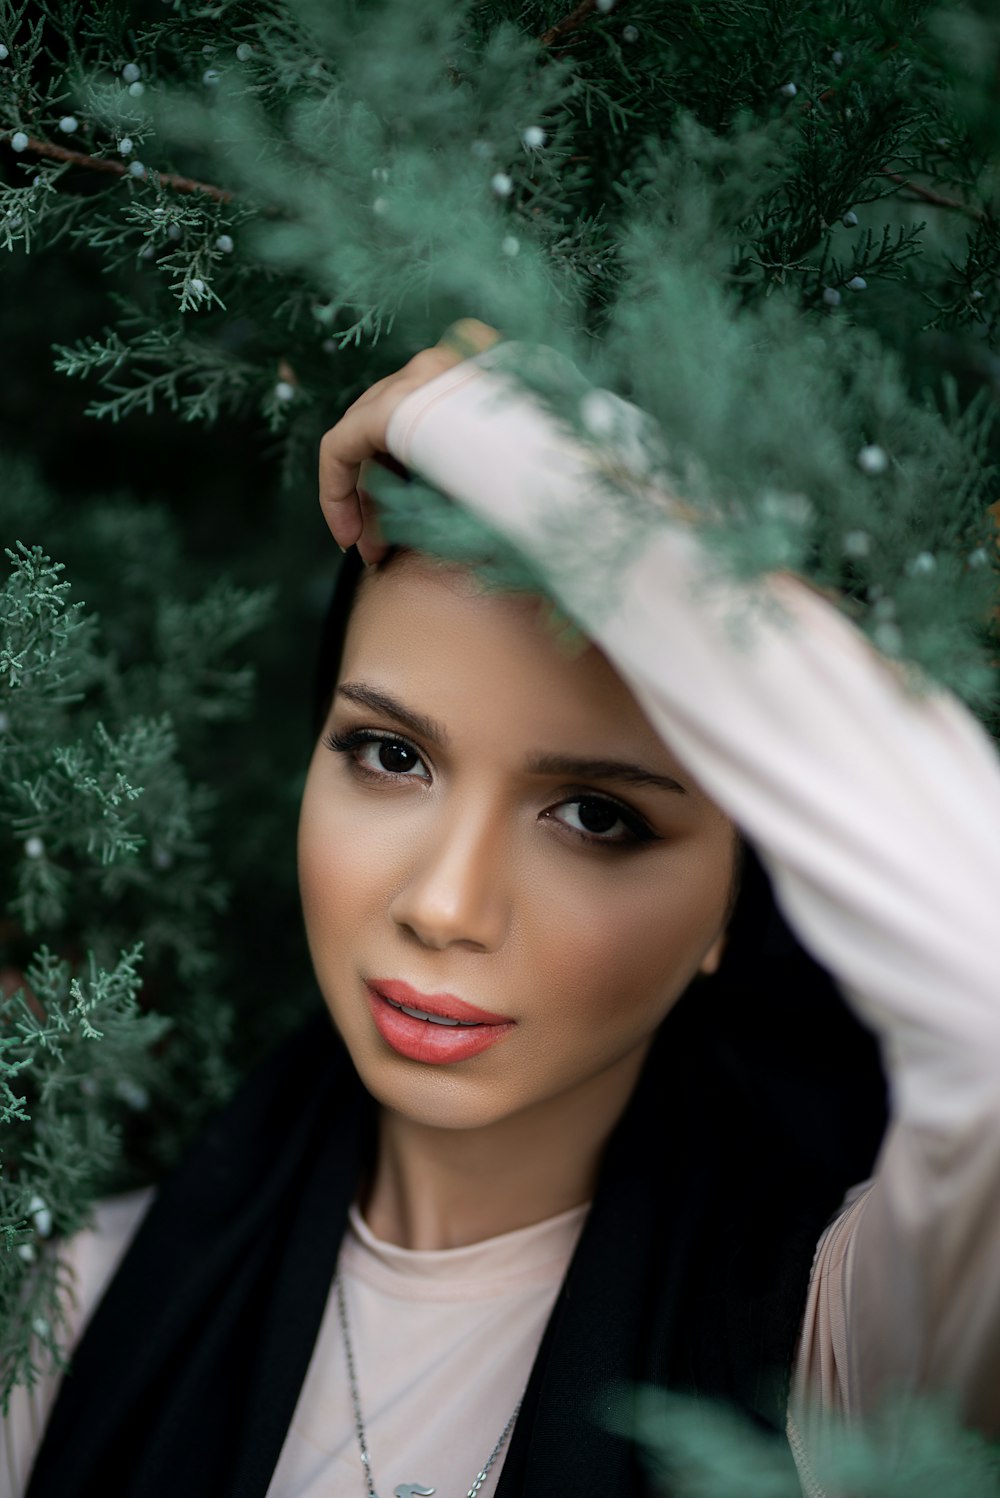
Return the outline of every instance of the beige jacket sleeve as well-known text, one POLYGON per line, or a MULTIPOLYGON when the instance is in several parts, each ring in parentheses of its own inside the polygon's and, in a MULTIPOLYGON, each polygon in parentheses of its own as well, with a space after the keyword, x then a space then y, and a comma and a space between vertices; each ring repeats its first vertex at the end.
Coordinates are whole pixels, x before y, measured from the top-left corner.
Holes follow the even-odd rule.
POLYGON ((390 422, 387 441, 394 456, 477 514, 543 566, 556 596, 610 657, 665 740, 760 849, 793 926, 881 1038, 891 1083, 892 1119, 872 1183, 825 1234, 817 1254, 797 1368, 797 1398, 819 1395, 828 1410, 869 1411, 888 1389, 950 1389, 968 1421, 1000 1435, 1000 906, 1000 771, 992 745, 968 712, 942 690, 915 695, 835 608, 795 578, 777 575, 750 588, 719 579, 697 538, 668 504, 600 601, 593 559, 616 521, 609 502, 601 501, 592 458, 528 398, 512 391, 495 361, 503 346, 447 372, 401 401, 390 422))

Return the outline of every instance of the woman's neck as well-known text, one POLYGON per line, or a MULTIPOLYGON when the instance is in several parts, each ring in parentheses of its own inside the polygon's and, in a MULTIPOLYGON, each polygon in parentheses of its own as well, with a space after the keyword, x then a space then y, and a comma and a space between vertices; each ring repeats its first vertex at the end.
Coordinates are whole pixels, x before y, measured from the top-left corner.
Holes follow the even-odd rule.
POLYGON ((481 1128, 449 1129, 427 1126, 386 1108, 380 1109, 375 1167, 370 1187, 361 1203, 364 1219, 377 1237, 408 1249, 425 1250, 457 1248, 523 1228, 591 1200, 604 1147, 635 1086, 645 1053, 609 1070, 575 1090, 481 1128))

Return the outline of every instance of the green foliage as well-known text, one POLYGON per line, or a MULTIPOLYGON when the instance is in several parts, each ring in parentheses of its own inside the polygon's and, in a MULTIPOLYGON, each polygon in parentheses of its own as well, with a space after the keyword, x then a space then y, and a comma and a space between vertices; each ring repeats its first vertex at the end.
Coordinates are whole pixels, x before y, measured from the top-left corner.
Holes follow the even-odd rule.
MULTIPOLYGON (((177 543, 164 519, 120 502, 93 509, 78 530, 77 553, 115 543, 122 601, 144 592, 144 606, 120 609, 116 645, 103 636, 98 618, 72 599, 61 563, 20 540, 6 552, 11 567, 0 594, 0 881, 5 916, 0 927, 0 1326, 0 1401, 59 1352, 59 1255, 43 1240, 70 1235, 85 1224, 96 1196, 146 1180, 172 1161, 234 1084, 229 1038, 233 1006, 219 995, 218 926, 226 891, 212 865, 213 794, 187 770, 216 723, 246 714, 253 673, 229 659, 266 615, 270 599, 220 580, 202 596, 187 600, 170 589, 169 562, 177 543)), ((0 529, 36 527, 50 502, 29 468, 10 463, 0 507, 0 529)))
POLYGON ((801 1494, 864 1494, 879 1498, 992 1498, 1000 1491, 1000 1448, 962 1426, 950 1401, 928 1397, 903 1397, 887 1402, 876 1417, 846 1421, 825 1414, 823 1451, 805 1450, 798 1432, 793 1435, 793 1449, 802 1465, 799 1476, 789 1461, 785 1440, 765 1434, 745 1418, 724 1407, 644 1387, 620 1400, 613 1427, 640 1440, 649 1470, 668 1484, 674 1498, 796 1498, 801 1494))
MULTIPOLYGON (((941 410, 909 395, 898 358, 870 333, 828 320, 804 333, 786 302, 765 301, 734 316, 732 304, 702 280, 686 249, 644 234, 628 247, 635 295, 622 298, 601 352, 590 364, 608 387, 630 394, 659 424, 651 433, 630 419, 619 431, 613 412, 555 362, 529 359, 514 349, 504 363, 518 383, 529 385, 592 453, 595 468, 606 477, 583 524, 576 520, 571 559, 555 569, 568 602, 581 594, 593 600, 582 619, 592 626, 609 600, 603 579, 640 546, 644 527, 662 523, 662 505, 642 499, 645 481, 688 502, 702 518, 701 532, 723 562, 739 576, 789 568, 832 590, 882 653, 909 661, 948 685, 988 718, 996 704, 994 604, 997 584, 996 528, 987 508, 998 492, 988 446, 996 415, 984 394, 961 406, 953 378, 944 379, 941 410), (674 335, 678 354, 669 361, 635 360, 640 337, 653 347, 674 335), (695 338, 695 322, 716 351, 720 376, 707 380, 695 338)), ((554 513, 544 544, 547 556, 559 559, 567 519, 554 513)))
POLYGON ((554 507, 526 557, 491 535, 480 521, 425 485, 405 485, 379 474, 372 481, 389 538, 475 565, 500 586, 554 591, 584 629, 593 632, 615 599, 606 579, 638 553, 650 531, 664 522, 663 494, 679 497, 701 518, 700 532, 724 566, 739 577, 789 568, 832 590, 882 653, 905 660, 946 684, 989 720, 997 705, 991 609, 996 599, 996 527, 986 507, 993 497, 994 471, 987 458, 993 414, 982 397, 961 408, 949 381, 950 420, 908 398, 897 360, 867 332, 848 336, 835 324, 798 340, 782 303, 766 303, 735 318, 723 298, 688 299, 692 275, 663 248, 642 268, 656 274, 669 309, 660 329, 645 299, 620 339, 612 330, 595 365, 611 389, 627 389, 659 423, 586 383, 577 367, 524 345, 502 344, 492 357, 493 368, 515 388, 529 389, 591 455, 596 483, 587 498, 574 493, 568 515, 554 507), (669 326, 682 331, 696 304, 699 323, 716 333, 724 368, 733 375, 699 403, 698 369, 684 360, 637 368, 630 356, 641 317, 651 342, 669 326), (876 412, 879 425, 859 435, 854 420, 859 403, 876 412), (885 472, 864 471, 865 450, 884 455, 885 472), (716 453, 711 469, 702 455, 716 453))
MULTIPOLYGON (((439 4, 224 0, 209 7, 176 0, 165 15, 126 25, 130 6, 108 0, 96 13, 54 3, 42 23, 0 0, 0 32, 11 54, 0 74, 0 126, 44 142, 16 162, 6 207, 9 238, 86 246, 113 276, 117 323, 58 352, 57 368, 104 386, 91 412, 116 420, 165 405, 189 422, 244 415, 308 455, 327 414, 470 311, 517 339, 545 343, 571 357, 586 379, 632 397, 660 423, 639 467, 706 512, 720 557, 743 574, 783 565, 837 590, 880 648, 949 683, 989 719, 993 711, 995 535, 984 511, 1000 492, 991 466, 1000 255, 995 167, 1000 124, 993 99, 1000 25, 987 9, 914 0, 804 7, 781 0, 706 10, 695 3, 613 7, 565 14, 551 5, 439 4), (65 67, 49 67, 40 37, 72 38, 65 67), (71 166, 45 151, 66 141, 88 164, 71 166)), ((620 523, 617 548, 594 549, 592 592, 606 595, 605 572, 636 537, 620 523)), ((557 388, 546 395, 580 435, 584 427, 557 388)), ((634 472, 614 502, 636 514, 634 472)))
MULTIPOLYGON (((57 350, 56 367, 59 372, 81 378, 97 373, 110 398, 92 403, 90 414, 116 421, 140 411, 150 415, 160 401, 187 421, 214 420, 224 411, 240 411, 245 404, 254 371, 251 366, 216 347, 203 345, 177 328, 146 328, 127 345, 118 332, 110 329, 103 338, 90 338, 73 347, 57 350), (115 375, 127 363, 130 380, 122 384, 115 375)), ((277 405, 264 399, 261 412, 269 417, 273 428, 279 425, 277 405)))
POLYGON ((73 976, 74 965, 41 946, 28 966, 21 986, 0 1004, 0 1121, 4 1145, 3 1174, 0 1178, 0 1321, 5 1329, 0 1358, 0 1406, 4 1407, 13 1386, 32 1381, 47 1365, 66 1366, 61 1345, 60 1263, 57 1250, 46 1241, 52 1233, 69 1234, 85 1225, 93 1198, 115 1175, 123 1148, 121 1117, 127 1109, 146 1109, 156 1072, 155 1046, 172 1025, 164 1016, 141 1012, 138 1002, 140 945, 125 953, 113 968, 99 968, 91 954, 84 977, 73 976))

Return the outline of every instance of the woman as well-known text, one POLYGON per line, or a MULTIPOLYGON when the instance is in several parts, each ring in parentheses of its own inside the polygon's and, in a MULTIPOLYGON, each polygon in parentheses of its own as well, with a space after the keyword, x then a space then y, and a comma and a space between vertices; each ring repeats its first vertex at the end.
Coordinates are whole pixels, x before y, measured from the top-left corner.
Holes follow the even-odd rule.
POLYGON ((303 910, 324 1009, 245 1089, 150 1206, 62 1382, 28 1494, 253 1494, 646 1492, 648 1479, 620 1434, 620 1384, 647 1381, 729 1400, 775 1428, 791 1393, 795 1444, 819 1446, 822 1412, 866 1413, 898 1390, 948 1390, 968 1423, 996 1435, 1000 1381, 1000 1019, 993 936, 1000 778, 990 745, 961 708, 941 693, 916 698, 823 599, 784 576, 747 592, 707 579, 700 544, 677 513, 646 535, 605 608, 594 610, 583 527, 597 477, 586 454, 503 379, 504 346, 464 363, 448 345, 425 353, 361 398, 323 442, 321 496, 334 537, 372 563, 328 643, 326 714, 308 775, 299 839, 303 910), (525 550, 593 643, 567 652, 535 598, 484 593, 465 571, 410 554, 384 556, 358 466, 383 450, 428 478, 525 550), (892 1120, 868 1182, 879 1133, 879 1074, 869 1043, 816 969, 769 924, 753 862, 740 894, 740 828, 765 858, 785 912, 879 1038, 892 1089, 892 1120), (576 543, 547 551, 553 509, 576 543))

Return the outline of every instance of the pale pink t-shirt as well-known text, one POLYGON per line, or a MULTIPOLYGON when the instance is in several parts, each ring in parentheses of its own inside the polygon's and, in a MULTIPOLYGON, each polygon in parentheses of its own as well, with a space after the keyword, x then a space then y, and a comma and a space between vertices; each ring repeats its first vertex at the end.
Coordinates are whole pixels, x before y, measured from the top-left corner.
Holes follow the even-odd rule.
MULTIPOLYGON (((376 1488, 390 1494, 402 1482, 437 1488, 438 1495, 464 1495, 487 1461, 522 1396, 539 1342, 587 1212, 585 1205, 526 1228, 460 1249, 415 1252, 377 1240, 354 1207, 339 1260, 362 1408, 376 1488)), ((335 1294, 331 1294, 301 1397, 268 1492, 268 1498, 357 1498, 364 1493, 335 1294)), ((493 1493, 503 1460, 498 1458, 480 1492, 487 1498, 493 1493)))
MULTIPOLYGON (((377 1491, 390 1495, 401 1482, 436 1488, 439 1495, 464 1496, 488 1459, 524 1391, 543 1331, 588 1210, 583 1205, 528 1227, 466 1247, 440 1251, 412 1251, 376 1239, 354 1206, 339 1257, 362 1409, 377 1491)), ((364 1498, 365 1486, 350 1397, 335 1293, 331 1290, 307 1374, 266 1498, 364 1498)), ((74 1346, 154 1195, 150 1189, 100 1203, 94 1227, 77 1234, 62 1251, 76 1286, 75 1302, 68 1300, 70 1346, 74 1346)), ((59 1383, 50 1376, 29 1390, 15 1389, 10 1416, 0 1431, 4 1451, 0 1466, 0 1498, 21 1498, 59 1383)), ((491 1498, 502 1466, 501 1453, 479 1492, 491 1498)))

